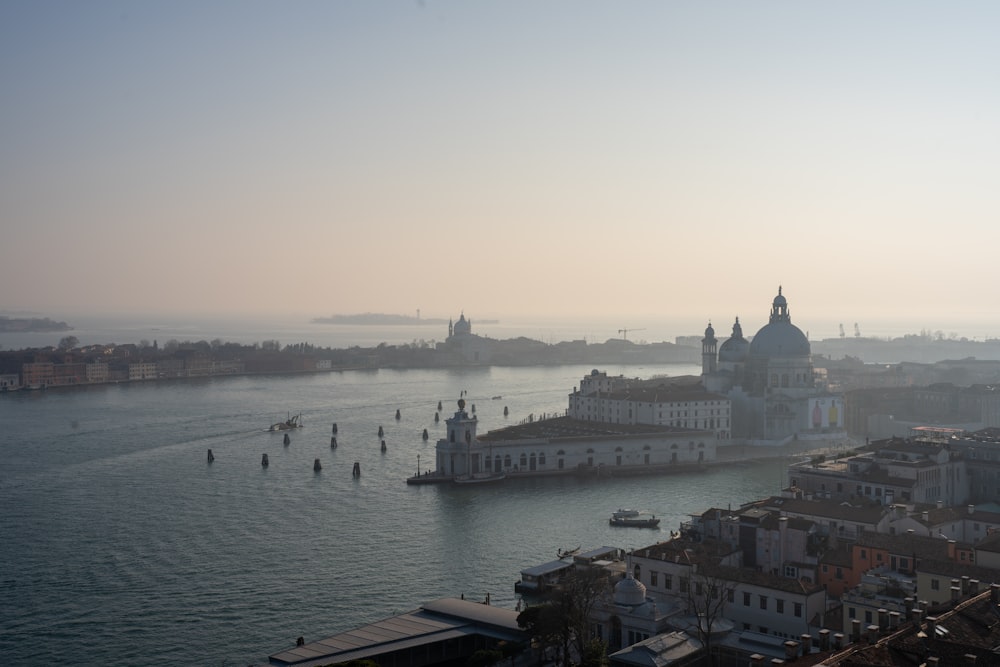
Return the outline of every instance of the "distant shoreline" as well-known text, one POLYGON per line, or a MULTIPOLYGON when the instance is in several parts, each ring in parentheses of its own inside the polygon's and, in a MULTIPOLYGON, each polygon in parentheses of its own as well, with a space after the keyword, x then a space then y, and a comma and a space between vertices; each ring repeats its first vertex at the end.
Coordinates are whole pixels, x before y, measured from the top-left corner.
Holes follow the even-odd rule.
POLYGON ((48 318, 12 318, 5 316, 0 316, 0 333, 29 333, 70 331, 74 329, 65 322, 60 322, 54 321, 48 318))
MULTIPOLYGON (((448 324, 449 320, 440 318, 423 318, 406 315, 377 313, 364 313, 360 314, 339 314, 328 317, 317 317, 310 321, 316 324, 340 324, 386 326, 403 325, 443 325, 448 324)), ((496 324, 499 320, 476 320, 481 324, 496 324)))

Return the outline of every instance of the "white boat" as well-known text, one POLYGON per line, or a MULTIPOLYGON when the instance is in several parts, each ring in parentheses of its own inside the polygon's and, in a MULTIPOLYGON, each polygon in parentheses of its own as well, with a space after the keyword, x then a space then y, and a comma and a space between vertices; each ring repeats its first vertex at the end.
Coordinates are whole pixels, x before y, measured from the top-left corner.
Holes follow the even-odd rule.
POLYGON ((458 484, 465 484, 486 483, 500 481, 506 478, 504 473, 494 473, 482 472, 480 473, 474 473, 471 475, 460 475, 455 477, 453 481, 458 484))
POLYGON ((624 508, 620 508, 612 513, 612 518, 619 518, 634 517, 639 516, 641 512, 639 510, 624 508))

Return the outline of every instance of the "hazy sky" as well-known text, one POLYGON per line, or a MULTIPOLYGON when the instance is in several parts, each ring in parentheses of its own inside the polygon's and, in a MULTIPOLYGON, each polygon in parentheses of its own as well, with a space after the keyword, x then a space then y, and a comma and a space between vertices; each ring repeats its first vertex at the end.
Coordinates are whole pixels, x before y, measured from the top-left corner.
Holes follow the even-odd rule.
POLYGON ((509 315, 689 315, 712 317, 723 332, 738 313, 760 325, 779 283, 784 285, 796 323, 821 314, 846 321, 923 312, 935 328, 949 317, 996 317, 1000 228, 1000 2, 747 2, 585 2, 575 1, 419 2, 85 1, 7 0, 0 4, 0 217, 0 310, 28 310, 59 318, 85 310, 108 312, 328 314, 368 311, 482 318, 509 315))

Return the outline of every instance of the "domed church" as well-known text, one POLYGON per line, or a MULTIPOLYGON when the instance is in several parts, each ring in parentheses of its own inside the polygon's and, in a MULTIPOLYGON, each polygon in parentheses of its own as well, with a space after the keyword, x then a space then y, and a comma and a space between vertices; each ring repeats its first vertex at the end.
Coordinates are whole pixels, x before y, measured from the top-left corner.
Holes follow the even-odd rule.
POLYGON ((702 381, 708 391, 723 394, 730 398, 732 414, 732 438, 763 444, 779 444, 792 439, 820 439, 843 436, 843 405, 841 396, 829 393, 825 385, 815 376, 812 364, 810 343, 804 333, 792 323, 787 301, 780 287, 773 301, 769 321, 748 341, 744 338, 739 318, 735 320, 730 337, 719 346, 713 327, 709 323, 702 341, 702 381))

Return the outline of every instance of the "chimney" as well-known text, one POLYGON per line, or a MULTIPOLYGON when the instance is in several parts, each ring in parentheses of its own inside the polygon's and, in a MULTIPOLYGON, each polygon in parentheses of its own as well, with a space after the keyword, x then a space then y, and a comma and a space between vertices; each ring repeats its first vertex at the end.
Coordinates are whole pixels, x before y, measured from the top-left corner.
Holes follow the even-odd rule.
POLYGON ((928 656, 925 662, 926 667, 938 667, 939 663, 939 658, 935 656, 928 656))
POLYGON ((795 660, 798 654, 799 643, 793 640, 788 640, 784 642, 785 656, 786 661, 790 662, 795 660))
POLYGON ((825 652, 829 651, 830 647, 830 630, 825 628, 824 628, 819 631, 819 649, 821 652, 825 652))
POLYGON ((944 500, 939 498, 938 500, 937 498, 936 505, 937 509, 942 509, 944 505, 943 501, 944 500))
POLYGON ((995 604, 1000 604, 1000 585, 993 583, 990 586, 990 592, 991 602, 995 604))
POLYGON ((955 540, 948 540, 947 547, 947 552, 949 560, 956 560, 956 544, 955 540))
POLYGON ((980 583, 978 579, 970 579, 969 584, 969 593, 972 597, 978 595, 979 591, 979 585, 980 583))
POLYGON ((889 613, 888 609, 882 608, 877 609, 878 619, 878 624, 879 632, 883 633, 887 631, 889 627, 889 613))
POLYGON ((752 654, 750 657, 750 663, 751 667, 763 667, 765 656, 758 654, 752 654))
POLYGON ((879 634, 879 626, 875 624, 871 624, 867 626, 866 631, 867 640, 869 644, 873 644, 877 643, 878 638, 879 634))
POLYGON ((961 585, 962 595, 968 595, 969 591, 969 587, 970 577, 967 575, 963 575, 961 578, 961 585))
POLYGON ((926 626, 927 634, 933 635, 935 630, 937 621, 937 617, 933 616, 926 616, 926 626))
POLYGON ((860 643, 861 633, 861 623, 859 619, 852 619, 851 626, 851 642, 855 644, 860 643))
POLYGON ((845 634, 837 632, 833 636, 833 640, 832 645, 834 651, 839 651, 844 645, 845 634))
POLYGON ((924 522, 929 522, 929 511, 925 510, 923 510, 921 515, 924 522))
POLYGON ((909 535, 911 535, 915 534, 915 530, 913 528, 910 528, 905 532, 909 535))
POLYGON ((805 633, 800 635, 800 643, 802 647, 802 655, 805 656, 811 653, 812 647, 812 637, 809 633, 805 633))
POLYGON ((968 514, 972 515, 973 514, 975 513, 975 505, 973 504, 969 504, 967 508, 968 510, 968 514))
POLYGON ((966 654, 963 656, 964 660, 964 664, 967 665, 973 666, 977 664, 977 656, 974 654, 966 654))
POLYGON ((914 607, 914 597, 906 597, 904 600, 904 606, 906 614, 909 615, 914 607))
POLYGON ((889 612, 889 624, 890 630, 895 630, 899 628, 901 621, 901 615, 899 611, 894 610, 889 612))
POLYGON ((773 667, 774 666, 784 665, 786 661, 780 658, 772 658, 772 659, 770 663, 773 667))
POLYGON ((922 618, 923 614, 923 610, 917 608, 911 609, 911 619, 916 625, 920 625, 922 618))
POLYGON ((962 597, 961 586, 952 586, 950 590, 951 598, 952 601, 957 601, 962 597))

